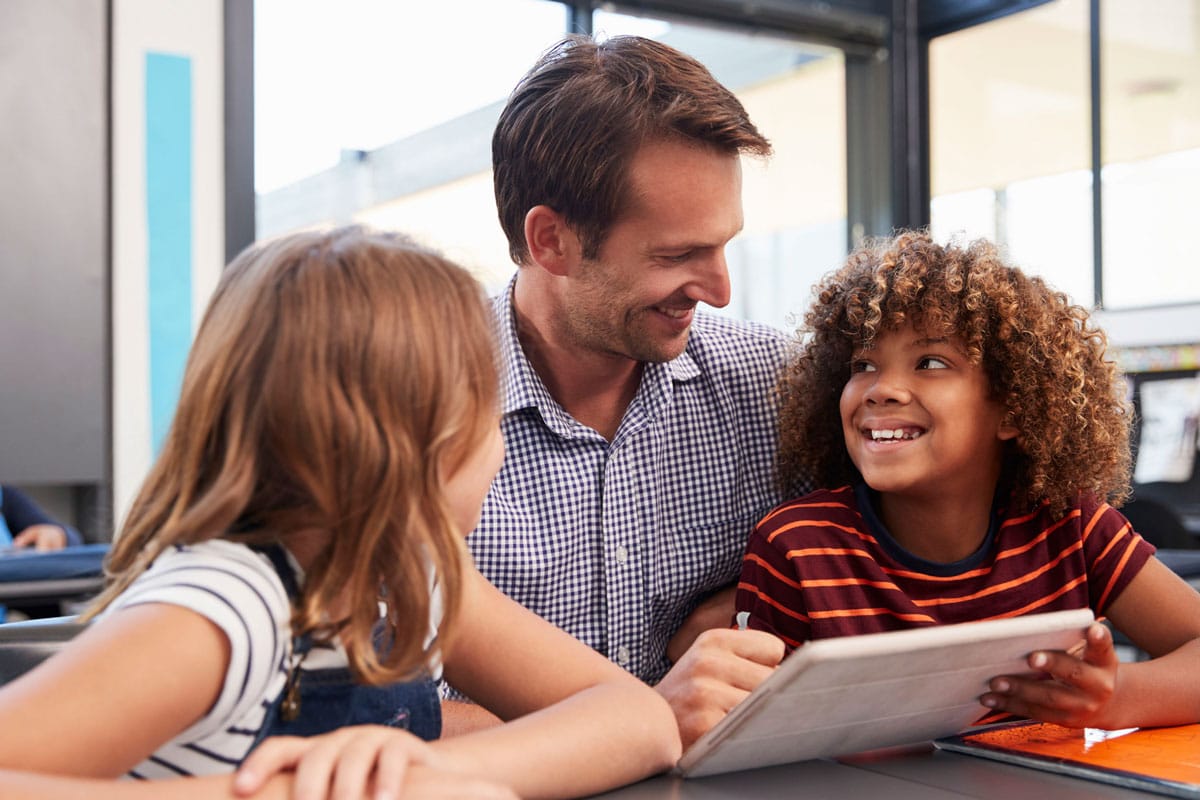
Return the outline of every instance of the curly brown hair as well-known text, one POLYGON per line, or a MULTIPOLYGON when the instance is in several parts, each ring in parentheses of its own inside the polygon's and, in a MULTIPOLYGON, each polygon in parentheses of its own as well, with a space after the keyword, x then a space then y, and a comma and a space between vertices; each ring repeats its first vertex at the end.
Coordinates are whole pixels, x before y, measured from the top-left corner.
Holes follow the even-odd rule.
POLYGON ((869 242, 851 254, 842 268, 826 276, 814 289, 815 300, 797 333, 796 350, 780 379, 780 476, 786 489, 793 491, 807 480, 831 488, 862 480, 847 452, 840 423, 839 398, 850 376, 851 354, 872 344, 879 334, 908 323, 932 336, 959 336, 972 363, 982 364, 993 392, 1006 408, 1006 421, 1021 431, 1007 454, 1004 473, 1017 514, 1047 502, 1055 516, 1062 513, 1083 493, 1120 505, 1129 495, 1131 410, 1117 365, 1106 357, 1106 336, 1091 322, 1088 312, 1040 280, 1004 263, 995 246, 984 240, 942 247, 925 232, 904 232, 895 237, 869 242))

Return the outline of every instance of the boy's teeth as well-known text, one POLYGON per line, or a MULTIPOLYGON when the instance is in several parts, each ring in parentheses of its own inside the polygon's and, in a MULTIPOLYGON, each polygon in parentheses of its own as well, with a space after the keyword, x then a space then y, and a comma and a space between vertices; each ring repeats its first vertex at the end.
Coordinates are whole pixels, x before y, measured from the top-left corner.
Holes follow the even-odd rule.
POLYGON ((902 427, 896 429, 875 429, 871 430, 871 435, 873 440, 884 440, 903 439, 907 438, 914 439, 919 437, 920 432, 914 432, 907 437, 902 427))

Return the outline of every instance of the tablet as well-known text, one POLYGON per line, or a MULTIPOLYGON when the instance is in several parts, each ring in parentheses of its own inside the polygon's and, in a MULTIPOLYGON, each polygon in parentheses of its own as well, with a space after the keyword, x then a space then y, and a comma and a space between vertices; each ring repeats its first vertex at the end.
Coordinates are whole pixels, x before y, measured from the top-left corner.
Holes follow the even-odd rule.
POLYGON ((686 752, 674 770, 687 778, 920 742, 956 734, 988 712, 977 700, 987 689, 988 680, 998 675, 1030 673, 1026 658, 1034 650, 1065 650, 1080 643, 1094 616, 1088 608, 1001 619, 821 640, 807 643, 788 656, 767 679, 686 752))

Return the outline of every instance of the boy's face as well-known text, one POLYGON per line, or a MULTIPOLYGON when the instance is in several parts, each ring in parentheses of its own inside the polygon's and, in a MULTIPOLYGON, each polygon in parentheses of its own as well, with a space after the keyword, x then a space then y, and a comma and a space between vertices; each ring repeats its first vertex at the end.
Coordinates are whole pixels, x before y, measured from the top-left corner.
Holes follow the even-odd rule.
POLYGON ((908 325, 878 335, 873 349, 857 351, 852 357, 851 375, 841 395, 840 408, 844 437, 849 456, 869 486, 879 492, 904 494, 914 499, 992 498, 999 477, 1005 441, 1018 435, 1015 428, 1003 424, 1004 408, 993 396, 982 366, 970 363, 958 338, 932 338, 908 325))

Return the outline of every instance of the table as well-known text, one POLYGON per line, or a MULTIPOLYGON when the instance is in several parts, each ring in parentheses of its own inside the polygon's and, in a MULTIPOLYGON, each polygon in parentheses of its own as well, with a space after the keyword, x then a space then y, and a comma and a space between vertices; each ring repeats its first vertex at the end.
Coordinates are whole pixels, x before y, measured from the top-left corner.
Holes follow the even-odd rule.
POLYGON ((8 551, 0 555, 0 603, 15 605, 24 602, 45 602, 69 600, 90 596, 99 591, 104 584, 103 561, 109 550, 109 544, 102 543, 69 547, 58 551, 38 552, 30 550, 8 551))
POLYGON ((1146 800, 1160 795, 934 749, 931 743, 909 748, 899 748, 844 760, 817 760, 687 780, 662 775, 601 795, 606 800, 824 800, 950 800, 973 797, 977 800, 1107 800, 1111 798, 1138 798, 1146 800))

